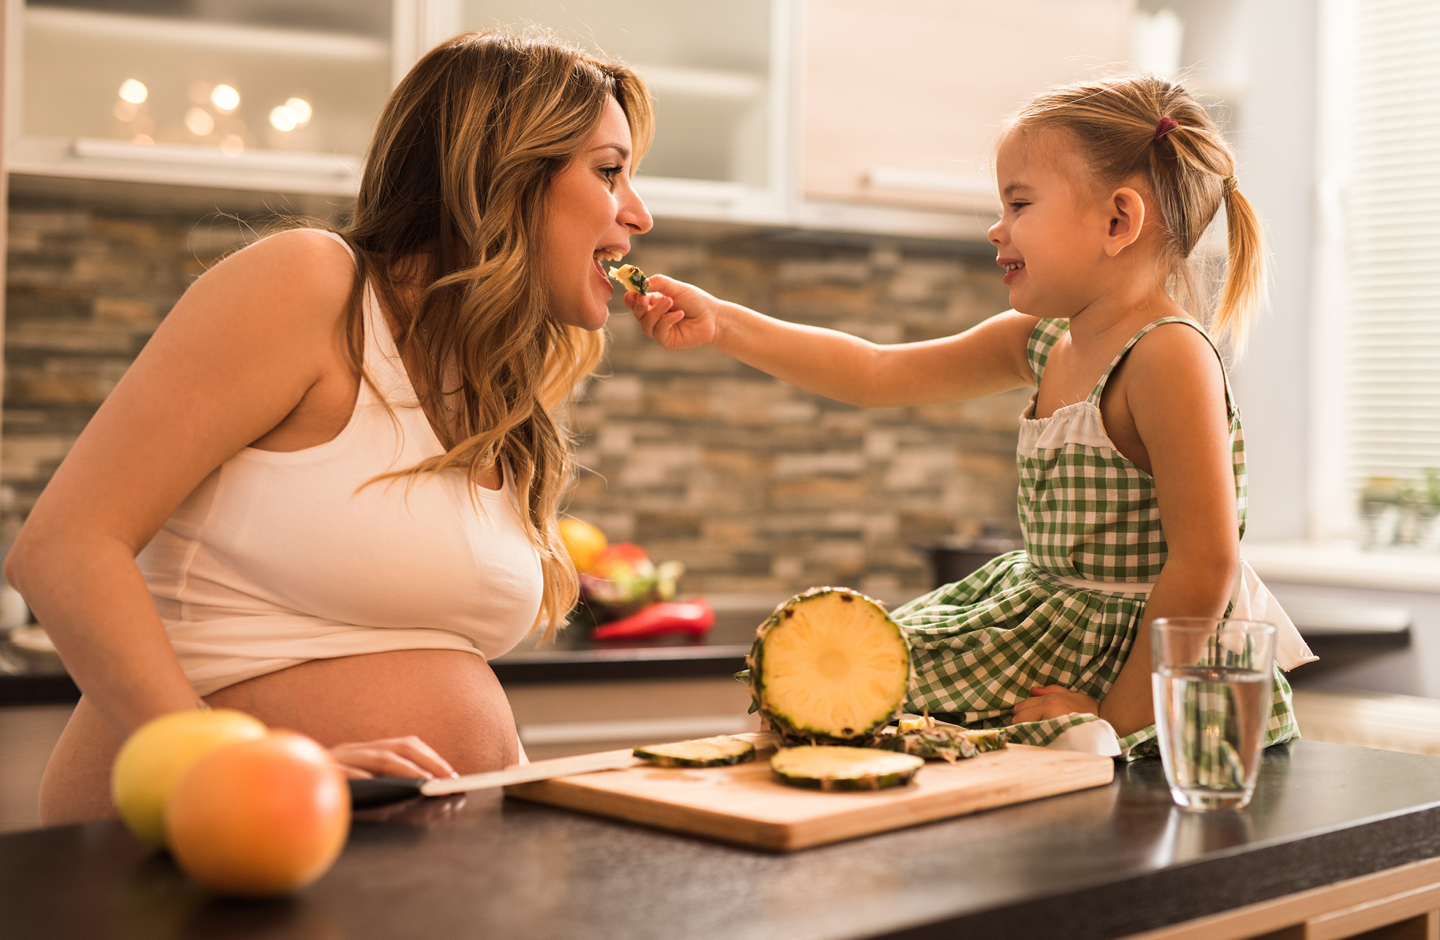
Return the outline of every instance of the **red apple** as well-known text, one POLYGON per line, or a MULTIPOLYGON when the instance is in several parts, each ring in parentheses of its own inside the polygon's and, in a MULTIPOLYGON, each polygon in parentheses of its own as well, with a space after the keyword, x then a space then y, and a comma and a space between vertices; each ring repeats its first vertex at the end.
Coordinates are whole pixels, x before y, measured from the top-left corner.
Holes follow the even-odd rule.
POLYGON ((344 776, 323 746, 304 736, 282 730, 259 740, 224 746, 197 760, 175 785, 167 805, 166 822, 170 851, 181 868, 199 884, 219 894, 256 897, 287 893, 314 881, 329 869, 344 847, 350 822, 350 796, 344 776))

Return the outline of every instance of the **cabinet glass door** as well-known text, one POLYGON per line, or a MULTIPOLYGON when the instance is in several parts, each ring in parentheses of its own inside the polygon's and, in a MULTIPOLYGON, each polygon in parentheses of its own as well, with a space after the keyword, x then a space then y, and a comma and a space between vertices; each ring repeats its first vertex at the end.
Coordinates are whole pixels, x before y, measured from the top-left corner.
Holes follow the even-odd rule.
POLYGON ((141 148, 155 148, 150 158, 202 164, 226 158, 234 167, 256 166, 256 157, 287 155, 266 165, 304 172, 307 156, 333 164, 337 155, 361 155, 391 85, 391 0, 29 0, 23 8, 19 137, 32 141, 65 142, 67 158, 146 160, 141 148))
POLYGON ((654 141, 641 169, 641 179, 659 177, 763 189, 774 185, 772 165, 772 0, 729 0, 723 4, 641 0, 461 0, 461 27, 478 30, 501 25, 519 31, 540 26, 591 50, 627 61, 643 75, 656 102, 657 122, 654 141))

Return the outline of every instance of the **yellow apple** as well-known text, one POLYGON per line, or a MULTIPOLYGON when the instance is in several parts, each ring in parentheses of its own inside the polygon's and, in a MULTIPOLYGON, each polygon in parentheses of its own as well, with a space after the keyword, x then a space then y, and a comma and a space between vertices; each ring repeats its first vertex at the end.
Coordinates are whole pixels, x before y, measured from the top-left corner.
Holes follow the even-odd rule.
POLYGON ((196 760, 215 749, 227 744, 264 738, 268 733, 265 725, 256 718, 236 710, 220 709, 211 711, 199 710, 171 713, 151 720, 131 734, 119 751, 112 767, 111 782, 112 799, 122 819, 134 834, 157 848, 165 847, 165 808, 172 789, 181 776, 196 760))
POLYGON ((592 524, 572 517, 559 520, 559 532, 568 552, 578 571, 583 573, 591 570, 602 552, 608 547, 608 541, 604 533, 592 524))

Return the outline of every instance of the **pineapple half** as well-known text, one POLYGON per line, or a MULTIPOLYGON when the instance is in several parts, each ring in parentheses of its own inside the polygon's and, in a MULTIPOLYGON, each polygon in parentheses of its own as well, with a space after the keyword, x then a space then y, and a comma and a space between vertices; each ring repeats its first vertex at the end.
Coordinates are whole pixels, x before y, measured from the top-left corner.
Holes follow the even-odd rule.
POLYGON ((760 628, 747 658, 748 670, 739 675, 748 682, 755 707, 787 744, 871 744, 904 704, 911 670, 909 645, 899 626, 875 600, 847 588, 817 586, 783 603, 760 628))

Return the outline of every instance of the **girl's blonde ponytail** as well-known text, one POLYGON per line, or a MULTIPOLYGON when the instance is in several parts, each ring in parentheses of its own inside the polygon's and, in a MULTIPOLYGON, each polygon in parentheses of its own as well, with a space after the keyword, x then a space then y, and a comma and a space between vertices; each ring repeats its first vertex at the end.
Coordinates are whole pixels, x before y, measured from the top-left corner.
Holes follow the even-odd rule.
POLYGON ((1227 231, 1227 260, 1224 280, 1212 323, 1213 332, 1228 339, 1233 355, 1237 358, 1243 353, 1249 331, 1258 315, 1264 283, 1264 253, 1261 223, 1250 202, 1237 188, 1234 177, 1227 177, 1223 184, 1227 231))

